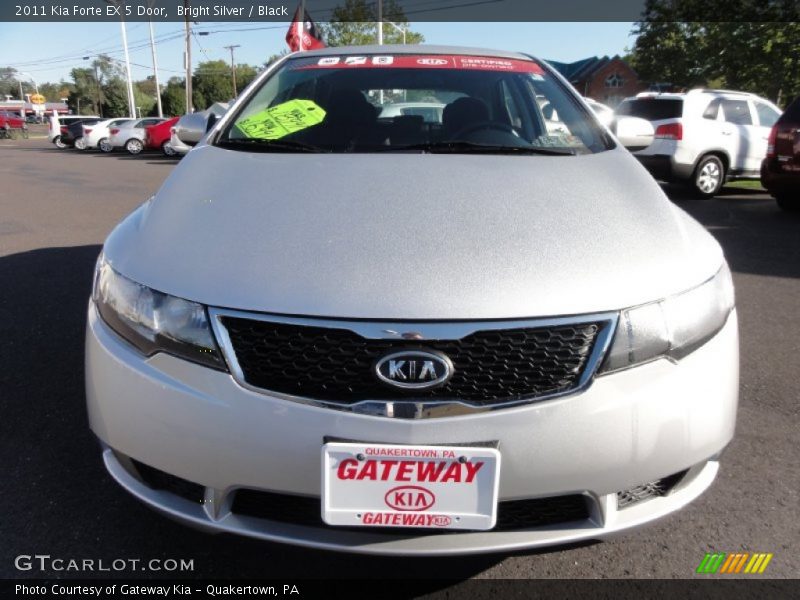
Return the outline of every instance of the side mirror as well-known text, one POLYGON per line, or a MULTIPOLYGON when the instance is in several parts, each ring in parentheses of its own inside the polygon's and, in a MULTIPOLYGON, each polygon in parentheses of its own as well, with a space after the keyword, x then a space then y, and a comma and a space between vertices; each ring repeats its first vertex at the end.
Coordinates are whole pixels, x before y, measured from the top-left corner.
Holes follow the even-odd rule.
POLYGON ((220 118, 213 112, 208 115, 206 126, 206 130, 205 128, 206 133, 212 129, 218 120, 220 118))
POLYGON ((652 124, 648 121, 637 117, 621 116, 616 118, 611 127, 613 133, 615 134, 622 145, 632 152, 645 149, 652 144, 655 135, 655 131, 652 124))
POLYGON ((175 128, 177 137, 185 144, 191 146, 196 145, 205 134, 207 125, 208 115, 203 113, 192 113, 183 116, 176 124, 175 128))

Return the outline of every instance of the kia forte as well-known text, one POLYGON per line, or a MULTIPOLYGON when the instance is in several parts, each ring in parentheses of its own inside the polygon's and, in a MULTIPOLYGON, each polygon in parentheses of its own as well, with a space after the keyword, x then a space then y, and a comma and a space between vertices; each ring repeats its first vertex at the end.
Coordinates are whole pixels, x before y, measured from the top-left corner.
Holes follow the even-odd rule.
POLYGON ((151 508, 192 527, 329 550, 394 555, 442 555, 508 551, 608 537, 673 513, 710 487, 734 432, 738 393, 738 330, 731 275, 718 242, 671 201, 631 153, 654 139, 650 123, 627 116, 605 127, 578 93, 544 61, 519 53, 448 47, 377 46, 325 49, 287 55, 261 74, 222 117, 193 114, 180 134, 197 143, 156 192, 112 230, 98 259, 86 330, 86 382, 89 420, 108 472, 123 488, 151 508), (409 105, 441 106, 441 111, 403 111, 409 105))

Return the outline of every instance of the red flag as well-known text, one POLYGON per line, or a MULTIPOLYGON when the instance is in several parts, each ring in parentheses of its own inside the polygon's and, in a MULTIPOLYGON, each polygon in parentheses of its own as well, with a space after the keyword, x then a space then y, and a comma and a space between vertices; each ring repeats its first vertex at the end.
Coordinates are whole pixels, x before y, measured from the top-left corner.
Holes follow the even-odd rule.
POLYGON ((303 18, 300 17, 301 7, 298 6, 285 38, 287 43, 292 51, 300 51, 316 49, 325 47, 321 33, 311 18, 308 12, 304 10, 303 18))

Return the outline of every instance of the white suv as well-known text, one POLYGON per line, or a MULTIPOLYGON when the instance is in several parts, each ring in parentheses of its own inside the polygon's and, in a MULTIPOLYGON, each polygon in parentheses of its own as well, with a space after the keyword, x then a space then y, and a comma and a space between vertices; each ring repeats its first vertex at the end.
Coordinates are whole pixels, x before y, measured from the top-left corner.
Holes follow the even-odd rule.
POLYGON ((714 196, 728 179, 758 179, 760 164, 766 154, 769 131, 782 112, 769 101, 749 93, 721 90, 696 89, 684 94, 645 92, 621 102, 615 114, 640 117, 651 121, 655 129, 655 141, 647 148, 634 154, 657 179, 686 182, 700 197, 714 196))

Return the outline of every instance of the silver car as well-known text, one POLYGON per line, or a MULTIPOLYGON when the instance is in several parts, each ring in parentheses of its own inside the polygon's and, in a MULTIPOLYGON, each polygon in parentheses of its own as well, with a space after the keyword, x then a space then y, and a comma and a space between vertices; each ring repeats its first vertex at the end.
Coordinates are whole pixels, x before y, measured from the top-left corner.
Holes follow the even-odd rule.
POLYGON ((122 147, 130 154, 136 155, 142 152, 145 148, 146 128, 150 126, 158 124, 166 120, 162 118, 150 117, 152 118, 134 119, 126 120, 115 125, 109 127, 109 135, 107 144, 112 151, 122 147))
POLYGON ((738 390, 738 329, 731 275, 718 242, 673 203, 627 149, 652 141, 652 127, 635 119, 619 119, 612 135, 570 85, 543 62, 519 53, 431 46, 376 46, 325 49, 288 55, 263 73, 172 172, 160 190, 114 228, 98 260, 86 335, 86 381, 89 419, 110 475, 141 502, 196 528, 324 549, 392 555, 440 555, 508 551, 605 537, 669 514, 697 498, 715 480, 720 454, 734 435, 738 390), (379 119, 384 104, 418 99, 446 104, 437 122, 413 114, 379 119), (537 99, 543 96, 559 116, 559 131, 549 131, 537 99))

